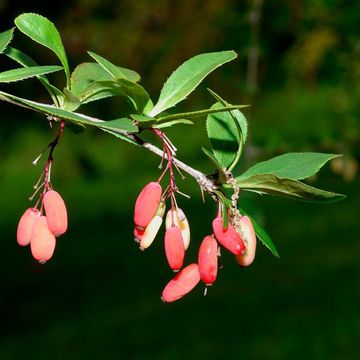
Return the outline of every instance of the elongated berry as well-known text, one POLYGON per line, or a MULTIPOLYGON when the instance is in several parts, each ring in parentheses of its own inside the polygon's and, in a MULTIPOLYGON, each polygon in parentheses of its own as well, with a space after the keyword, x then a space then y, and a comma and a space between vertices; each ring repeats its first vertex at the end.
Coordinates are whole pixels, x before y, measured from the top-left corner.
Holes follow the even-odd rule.
POLYGON ((39 216, 35 221, 33 225, 30 243, 31 250, 33 257, 41 263, 44 263, 50 259, 53 255, 56 243, 56 239, 54 234, 49 229, 47 220, 46 216, 39 216))
POLYGON ((218 247, 217 242, 213 236, 206 236, 203 240, 199 249, 198 260, 199 271, 201 279, 207 286, 212 285, 215 281, 217 276, 218 264, 218 247))
POLYGON ((166 229, 171 227, 174 220, 174 225, 178 226, 179 227, 181 231, 185 249, 186 250, 188 249, 190 242, 190 229, 188 221, 183 211, 179 208, 178 208, 176 212, 176 209, 170 209, 167 214, 166 219, 166 229))
POLYGON ((167 260, 171 269, 175 271, 180 270, 183 264, 185 253, 184 243, 182 237, 181 231, 179 227, 175 226, 172 226, 166 230, 165 235, 165 251, 167 260))
POLYGON ((153 242, 160 228, 163 221, 163 220, 162 216, 156 215, 150 222, 146 228, 140 242, 140 250, 144 250, 150 246, 153 242))
POLYGON ((35 208, 28 208, 24 213, 20 219, 17 229, 17 241, 19 245, 24 246, 28 245, 30 242, 31 234, 33 225, 36 219, 41 215, 39 210, 35 208))
POLYGON ((46 192, 43 199, 44 208, 46 213, 46 217, 48 222, 48 226, 50 230, 55 236, 59 236, 65 233, 67 229, 68 223, 67 216, 67 212, 65 204, 62 198, 59 193, 53 190, 49 190, 51 191, 46 192))
POLYGON ((216 238, 220 243, 222 245, 228 250, 234 254, 237 255, 241 253, 245 250, 245 246, 243 241, 240 235, 236 231, 233 226, 229 223, 225 230, 223 226, 223 222, 221 217, 216 217, 213 221, 212 225, 214 234, 216 238))
POLYGON ((180 271, 165 287, 162 293, 162 300, 165 302, 172 302, 177 300, 181 298, 188 293, 199 283, 200 279, 199 266, 195 263, 189 265, 180 271))
POLYGON ((137 198, 135 205, 134 216, 134 222, 136 227, 141 229, 145 229, 155 215, 158 209, 160 202, 161 197, 162 189, 160 184, 156 182, 149 182, 142 190, 137 198))
POLYGON ((241 235, 245 243, 245 247, 246 249, 244 253, 236 255, 236 259, 239 265, 243 267, 247 267, 247 266, 251 265, 254 260, 256 251, 256 245, 257 241, 255 232, 251 221, 248 216, 242 216, 240 220, 240 227, 241 235))

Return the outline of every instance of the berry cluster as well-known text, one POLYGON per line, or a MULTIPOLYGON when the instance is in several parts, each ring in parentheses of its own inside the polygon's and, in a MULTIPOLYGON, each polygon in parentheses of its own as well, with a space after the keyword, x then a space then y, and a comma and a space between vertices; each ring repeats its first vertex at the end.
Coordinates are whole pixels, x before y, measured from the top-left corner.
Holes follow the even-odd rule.
POLYGON ((199 249, 198 261, 183 268, 185 253, 190 243, 190 226, 184 213, 177 205, 175 193, 179 192, 175 182, 173 170, 173 156, 169 142, 162 132, 155 130, 157 134, 163 142, 164 151, 168 162, 165 170, 158 180, 148 183, 142 190, 136 200, 134 212, 134 232, 135 240, 139 245, 140 249, 144 250, 152 244, 163 222, 166 200, 170 198, 171 202, 171 207, 166 216, 164 244, 166 259, 171 269, 176 272, 181 270, 165 287, 162 294, 162 301, 167 302, 172 302, 179 299, 189 292, 202 280, 206 286, 211 286, 217 278, 218 266, 218 258, 220 254, 220 245, 235 255, 236 259, 240 266, 249 266, 254 260, 256 248, 256 235, 250 218, 237 213, 233 216, 227 216, 229 222, 225 225, 223 221, 222 206, 219 200, 219 208, 217 217, 213 220, 212 225, 213 234, 204 237, 199 249), (170 175, 169 184, 163 193, 160 182, 167 170, 170 175))
POLYGON ((65 124, 62 122, 58 133, 54 141, 50 142, 48 146, 34 162, 35 165, 46 149, 50 148, 48 159, 39 180, 35 186, 35 193, 29 198, 32 200, 42 190, 34 207, 28 208, 21 217, 17 229, 17 241, 20 246, 26 246, 30 244, 31 252, 34 258, 38 261, 43 264, 53 256, 56 244, 56 237, 60 236, 66 232, 68 224, 67 215, 67 210, 64 202, 59 193, 53 190, 50 179, 51 175, 51 168, 53 160, 53 152, 64 130, 65 124))

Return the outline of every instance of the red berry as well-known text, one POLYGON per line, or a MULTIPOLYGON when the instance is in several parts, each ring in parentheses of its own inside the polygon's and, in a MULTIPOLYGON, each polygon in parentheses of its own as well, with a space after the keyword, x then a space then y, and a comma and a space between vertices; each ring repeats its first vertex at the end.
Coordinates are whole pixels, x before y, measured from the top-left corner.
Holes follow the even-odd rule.
POLYGON ((247 266, 251 265, 254 260, 256 251, 256 235, 251 221, 248 216, 243 216, 240 220, 240 231, 241 235, 244 240, 246 247, 244 254, 236 255, 236 259, 239 265, 243 267, 247 267, 247 266))
POLYGON ((207 286, 212 285, 215 281, 217 276, 218 264, 218 247, 217 242, 213 236, 206 236, 203 240, 199 249, 198 260, 199 270, 201 279, 207 286))
POLYGON ((31 234, 33 225, 36 219, 41 215, 39 210, 35 208, 30 208, 25 211, 25 212, 20 219, 17 229, 17 241, 19 245, 24 246, 28 245, 30 242, 31 234))
POLYGON ((50 230, 48 226, 47 218, 44 216, 39 216, 35 221, 33 225, 30 244, 31 250, 33 257, 41 263, 44 263, 49 260, 52 256, 54 252, 56 241, 54 234, 50 230))
POLYGON ((214 219, 212 224, 214 233, 216 238, 225 248, 231 252, 236 255, 241 254, 245 249, 244 243, 242 239, 231 224, 228 224, 228 227, 224 230, 223 223, 221 216, 214 219))
POLYGON ((144 235, 145 231, 144 229, 137 229, 135 226, 134 231, 134 240, 139 243, 142 239, 144 235))
POLYGON ((179 299, 188 293, 199 283, 200 279, 200 275, 198 265, 195 263, 189 265, 179 272, 165 287, 162 293, 162 300, 165 302, 171 302, 175 301, 179 299))
POLYGON ((160 184, 156 182, 149 182, 142 190, 137 198, 135 205, 134 218, 134 222, 136 227, 141 229, 145 229, 155 215, 159 207, 161 197, 162 189, 160 184))
POLYGON ((59 236, 65 233, 67 229, 68 222, 67 217, 67 212, 65 204, 62 198, 59 193, 53 190, 49 190, 51 191, 46 192, 43 199, 44 207, 46 213, 46 217, 48 222, 48 226, 50 230, 55 236, 59 236))
POLYGON ((173 223, 180 228, 182 235, 183 240, 185 249, 186 250, 188 249, 190 242, 190 229, 188 221, 183 211, 179 208, 177 210, 175 209, 170 209, 167 214, 165 224, 166 222, 166 228, 167 228, 171 227, 173 223))
POLYGON ((179 227, 175 226, 172 226, 166 230, 165 235, 165 251, 167 260, 171 269, 175 271, 180 270, 183 264, 185 253, 184 243, 182 237, 181 231, 179 227))

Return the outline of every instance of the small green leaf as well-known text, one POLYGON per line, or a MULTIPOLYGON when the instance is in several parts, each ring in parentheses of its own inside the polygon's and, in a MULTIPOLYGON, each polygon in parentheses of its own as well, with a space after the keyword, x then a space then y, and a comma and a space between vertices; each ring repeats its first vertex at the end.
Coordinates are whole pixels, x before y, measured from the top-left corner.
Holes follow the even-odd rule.
POLYGON ((32 13, 25 13, 18 16, 15 20, 15 24, 19 30, 36 42, 48 48, 54 52, 57 56, 62 64, 66 75, 67 81, 67 86, 70 87, 70 72, 68 63, 64 47, 59 33, 55 26, 51 21, 44 17, 38 14, 32 13))
POLYGON ((157 122, 156 124, 152 126, 154 128, 161 129, 173 126, 173 125, 182 124, 191 125, 195 124, 190 120, 184 119, 177 119, 179 120, 175 120, 159 123, 157 122))
MULTIPOLYGON (((241 131, 243 144, 244 143, 245 144, 247 139, 248 127, 247 121, 244 115, 238 110, 233 110, 229 112, 232 116, 235 123, 239 125, 239 130, 241 131)), ((208 89, 208 90, 213 97, 220 103, 224 106, 231 106, 231 104, 227 102, 223 99, 220 96, 210 89, 208 89)))
MULTIPOLYGON (((3 51, 7 56, 21 65, 25 67, 33 67, 38 65, 33 59, 21 51, 16 49, 9 46, 3 51)), ((52 98, 55 104, 60 105, 63 101, 63 93, 57 88, 51 84, 48 79, 45 75, 41 75, 36 77, 47 90, 52 98)))
POLYGON ((275 246, 270 237, 267 233, 264 228, 257 223, 254 218, 249 215, 246 211, 240 208, 239 209, 239 210, 242 215, 246 215, 250 218, 254 228, 256 234, 260 241, 270 250, 272 254, 278 258, 280 258, 279 254, 275 246))
POLYGON ((126 75, 120 68, 113 64, 109 61, 101 56, 89 51, 88 50, 88 54, 114 79, 127 79, 126 75))
POLYGON ((161 91, 158 102, 150 112, 149 115, 153 117, 167 109, 172 107, 184 99, 201 83, 204 78, 214 70, 225 63, 235 59, 238 55, 233 51, 224 51, 222 52, 217 52, 198 55, 188 60, 175 70, 166 81, 161 91))
POLYGON ((212 114, 219 113, 242 108, 248 107, 248 105, 232 105, 228 106, 220 106, 216 108, 212 107, 213 108, 200 110, 190 112, 178 113, 170 115, 167 115, 156 118, 156 121, 160 122, 174 120, 184 118, 192 119, 202 117, 204 117, 210 114, 212 114))
POLYGON ((335 202, 343 199, 347 196, 344 195, 326 191, 312 187, 299 181, 285 178, 280 178, 272 174, 264 174, 262 175, 254 175, 246 178, 240 177, 236 178, 237 183, 241 189, 253 191, 260 193, 270 194, 288 197, 296 200, 300 200, 325 203, 326 202, 335 202))
POLYGON ((140 123, 147 122, 145 123, 151 122, 155 122, 156 119, 153 118, 145 115, 134 114, 130 114, 130 117, 134 120, 140 123))
MULTIPOLYGON (((239 134, 232 117, 229 112, 222 112, 220 113, 212 114, 208 115, 206 123, 207 132, 212 146, 213 152, 222 167, 227 168, 233 162, 236 157, 240 142, 239 134)), ((212 106, 212 109, 218 109, 223 107, 220 103, 217 103, 212 106)))
POLYGON ((0 33, 0 55, 5 50, 11 41, 13 36, 14 30, 14 28, 12 28, 8 30, 0 33))
POLYGON ((227 207, 225 203, 226 202, 222 202, 221 204, 222 208, 222 215, 223 229, 227 229, 228 227, 228 222, 227 207))
POLYGON ((27 79, 33 77, 37 76, 51 73, 56 72, 63 69, 61 66, 36 66, 32 67, 21 68, 5 71, 0 73, 0 83, 6 83, 18 81, 27 79))
POLYGON ((73 111, 79 108, 81 104, 81 103, 78 97, 74 95, 71 91, 65 88, 64 91, 64 100, 63 107, 64 109, 69 111, 73 111))
POLYGON ((127 135, 124 133, 131 132, 137 132, 138 128, 132 123, 130 119, 125 120, 121 119, 121 123, 117 118, 113 124, 111 121, 105 121, 92 117, 83 114, 71 112, 51 105, 36 102, 19 97, 0 91, 0 100, 4 100, 13 103, 17 105, 23 106, 42 113, 48 115, 67 121, 77 124, 88 125, 93 126, 99 128, 103 130, 108 130, 112 133, 116 132, 122 135, 127 135))
POLYGON ((260 162, 256 164, 243 173, 240 177, 245 178, 255 175, 266 174, 273 174, 280 178, 286 178, 296 180, 302 180, 311 176, 318 172, 322 166, 332 159, 342 156, 338 154, 330 154, 310 152, 304 153, 289 153, 278 156, 266 161, 260 162))
POLYGON ((223 169, 218 161, 211 151, 207 150, 206 148, 202 147, 202 149, 205 154, 213 165, 217 171, 219 175, 219 181, 222 183, 226 183, 227 178, 224 169, 223 169))

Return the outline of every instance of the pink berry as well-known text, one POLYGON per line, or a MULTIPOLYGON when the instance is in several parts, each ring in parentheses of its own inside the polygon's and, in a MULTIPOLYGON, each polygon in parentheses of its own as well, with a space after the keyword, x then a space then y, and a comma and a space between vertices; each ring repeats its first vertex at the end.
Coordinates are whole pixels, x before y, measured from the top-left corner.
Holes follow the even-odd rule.
POLYGON ((52 256, 54 252, 56 243, 56 239, 54 235, 50 230, 48 226, 47 218, 44 216, 39 216, 35 221, 33 225, 30 244, 31 250, 33 257, 41 263, 44 263, 49 260, 52 256))
POLYGON ((20 246, 25 246, 29 244, 30 242, 31 234, 33 225, 36 219, 41 215, 39 210, 35 208, 28 208, 24 213, 20 219, 17 229, 17 241, 20 246))
POLYGON ((217 242, 213 236, 206 236, 203 240, 199 249, 198 260, 199 270, 201 279, 207 286, 212 285, 215 281, 217 276, 218 264, 218 247, 217 242))
POLYGON ((67 212, 65 204, 62 198, 59 193, 53 190, 49 190, 51 191, 46 192, 43 199, 44 208, 46 213, 46 217, 48 222, 48 226, 50 230, 55 236, 59 236, 65 233, 67 229, 68 223, 67 216, 67 212))
POLYGON ((241 235, 245 243, 246 249, 244 253, 236 255, 236 259, 239 265, 243 267, 247 267, 247 266, 251 265, 254 260, 256 251, 256 242, 257 244, 256 235, 251 221, 248 216, 243 216, 240 220, 240 229, 241 235))
POLYGON ((180 271, 165 287, 162 293, 162 300, 165 302, 172 302, 177 300, 181 298, 188 293, 199 283, 200 279, 199 266, 195 263, 189 265, 180 271))
POLYGON ((183 240, 180 228, 176 226, 172 226, 166 230, 165 235, 165 251, 167 260, 169 264, 170 268, 176 271, 180 270, 183 264, 185 253, 185 249, 183 240))
POLYGON ((244 243, 242 239, 231 224, 228 224, 228 227, 224 230, 223 223, 221 216, 214 219, 212 224, 214 233, 216 238, 225 248, 231 252, 236 255, 241 254, 245 249, 244 243))
POLYGON ((137 198, 135 205, 134 218, 134 222, 136 227, 141 229, 145 229, 155 215, 159 207, 161 197, 162 189, 160 184, 156 182, 149 182, 142 190, 137 198))
POLYGON ((134 240, 139 243, 142 239, 144 235, 145 231, 144 229, 139 229, 135 227, 134 230, 134 240))

